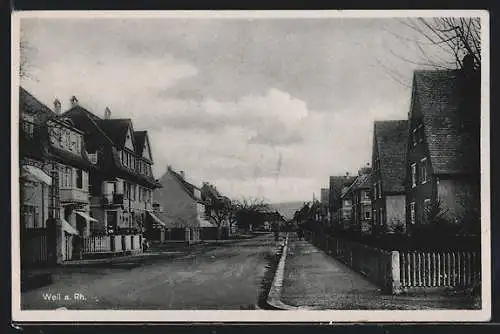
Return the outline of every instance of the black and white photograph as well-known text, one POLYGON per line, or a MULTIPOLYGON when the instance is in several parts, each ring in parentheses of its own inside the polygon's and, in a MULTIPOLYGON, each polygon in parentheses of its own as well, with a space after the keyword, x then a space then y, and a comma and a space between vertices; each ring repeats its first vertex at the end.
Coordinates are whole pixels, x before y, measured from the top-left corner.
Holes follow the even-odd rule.
POLYGON ((354 11, 65 11, 13 12, 12 17, 12 242, 12 304, 14 321, 212 321, 279 322, 310 321, 361 322, 489 321, 491 313, 490 253, 489 84, 489 12, 476 10, 354 11))

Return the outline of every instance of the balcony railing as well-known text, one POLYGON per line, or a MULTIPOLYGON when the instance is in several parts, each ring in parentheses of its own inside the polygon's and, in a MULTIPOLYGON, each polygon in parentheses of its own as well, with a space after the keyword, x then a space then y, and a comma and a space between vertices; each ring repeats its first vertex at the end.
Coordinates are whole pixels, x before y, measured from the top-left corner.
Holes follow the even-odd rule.
POLYGON ((124 202, 124 196, 123 194, 111 193, 109 194, 104 194, 103 198, 102 199, 102 204, 105 205, 122 205, 124 202))

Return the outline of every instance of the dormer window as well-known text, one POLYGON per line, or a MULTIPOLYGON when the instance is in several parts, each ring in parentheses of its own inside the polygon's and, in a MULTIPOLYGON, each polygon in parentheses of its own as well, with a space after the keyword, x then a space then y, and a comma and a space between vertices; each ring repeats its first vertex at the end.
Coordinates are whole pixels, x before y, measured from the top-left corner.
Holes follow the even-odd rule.
POLYGON ((416 187, 417 181, 417 168, 416 163, 412 163, 414 164, 411 164, 411 184, 412 188, 415 187, 416 187))
POLYGON ((418 143, 422 143, 424 138, 423 127, 423 126, 421 123, 417 128, 417 137, 418 143))
POLYGON ((412 145, 415 147, 417 144, 417 128, 415 128, 414 130, 413 128, 412 135, 412 145))
POLYGON ((420 179, 422 184, 426 183, 427 181, 427 168, 426 164, 427 158, 423 158, 422 160, 421 158, 420 173, 420 179))
POLYGON ((22 121, 22 128, 25 134, 29 136, 29 137, 33 137, 34 133, 34 117, 31 115, 24 115, 22 121))

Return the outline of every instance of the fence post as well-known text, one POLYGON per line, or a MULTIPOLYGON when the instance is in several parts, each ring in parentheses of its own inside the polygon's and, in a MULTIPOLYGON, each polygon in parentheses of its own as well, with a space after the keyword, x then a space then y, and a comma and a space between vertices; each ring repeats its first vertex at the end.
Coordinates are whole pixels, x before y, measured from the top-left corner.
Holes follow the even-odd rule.
POLYGON ((402 291, 401 287, 400 268, 400 255, 398 251, 392 251, 391 254, 391 266, 390 287, 392 294, 400 294, 402 291))

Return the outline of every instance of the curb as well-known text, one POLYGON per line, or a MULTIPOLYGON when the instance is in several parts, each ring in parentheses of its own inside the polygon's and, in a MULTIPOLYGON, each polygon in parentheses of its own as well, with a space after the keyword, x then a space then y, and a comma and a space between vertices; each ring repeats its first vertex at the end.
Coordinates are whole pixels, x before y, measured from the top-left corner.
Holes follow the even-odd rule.
POLYGON ((287 233, 283 248, 283 249, 273 281, 266 301, 267 305, 274 309, 279 310, 311 310, 315 308, 307 307, 301 307, 289 305, 282 302, 281 297, 281 292, 283 285, 285 266, 286 258, 288 250, 288 246, 289 234, 287 233))

